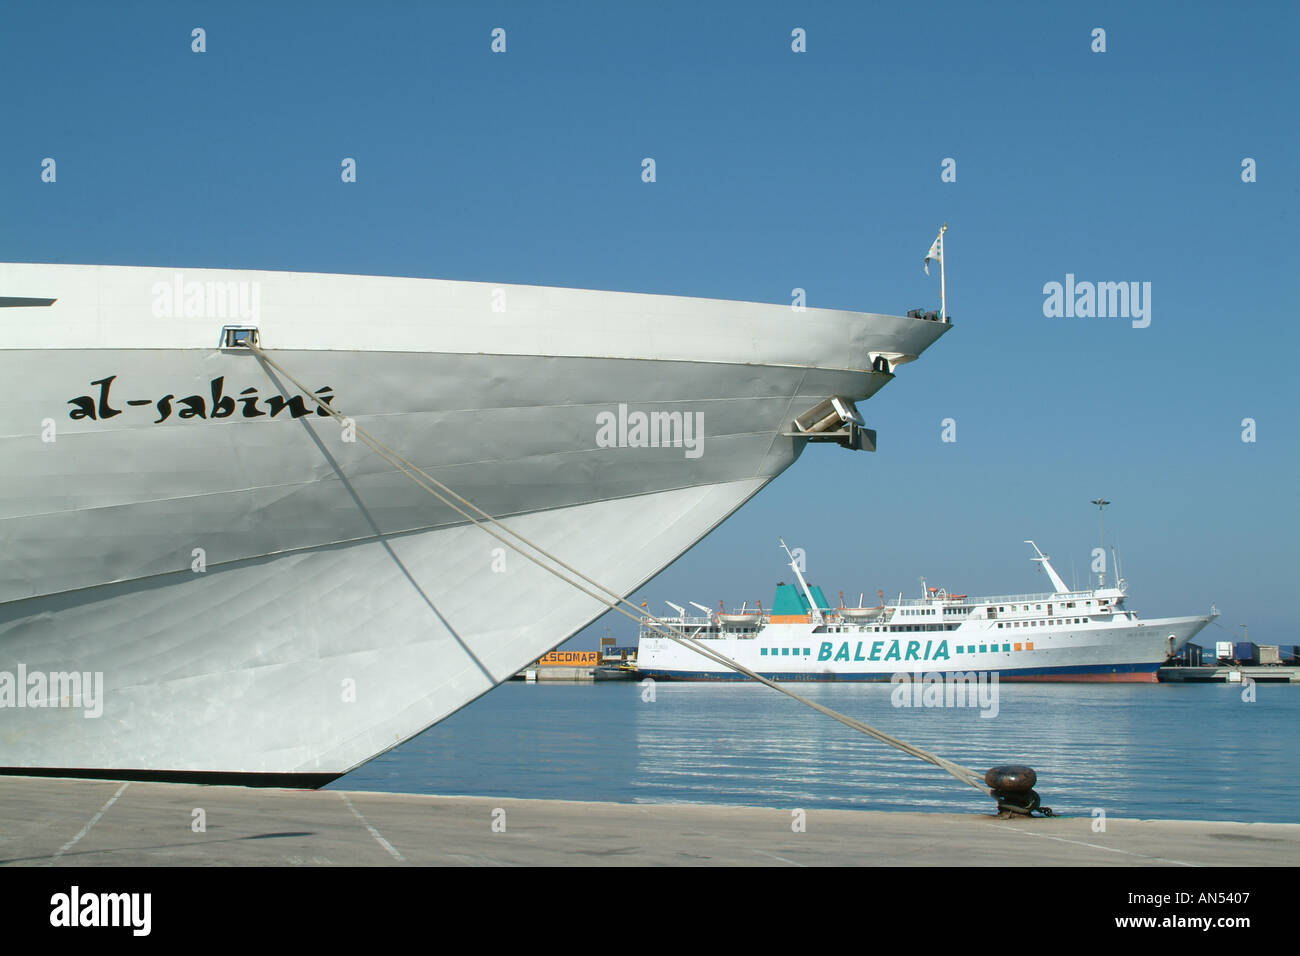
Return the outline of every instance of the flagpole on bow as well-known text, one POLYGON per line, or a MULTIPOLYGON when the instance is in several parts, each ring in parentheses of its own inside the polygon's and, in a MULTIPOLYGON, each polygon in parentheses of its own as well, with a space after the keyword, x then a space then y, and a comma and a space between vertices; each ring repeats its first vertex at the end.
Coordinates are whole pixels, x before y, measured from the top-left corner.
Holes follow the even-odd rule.
POLYGON ((946 302, 946 276, 945 272, 946 258, 946 251, 944 248, 944 233, 945 235, 948 223, 944 222, 939 236, 940 250, 941 284, 941 321, 947 323, 946 302))

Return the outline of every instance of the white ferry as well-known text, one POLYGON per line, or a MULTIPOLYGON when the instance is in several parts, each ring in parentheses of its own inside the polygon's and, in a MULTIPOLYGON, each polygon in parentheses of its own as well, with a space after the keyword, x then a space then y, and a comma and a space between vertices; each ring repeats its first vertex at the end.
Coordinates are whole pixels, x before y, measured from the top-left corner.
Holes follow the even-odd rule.
MULTIPOLYGON (((780 582, 771 611, 744 608, 732 613, 706 611, 703 617, 689 617, 673 604, 678 616, 661 619, 668 629, 773 680, 884 681, 898 675, 998 672, 1000 680, 1155 682, 1158 668, 1218 615, 1144 620, 1125 606, 1127 583, 1117 575, 1113 586, 1071 591, 1033 541, 1027 541, 1054 586, 1054 592, 972 598, 923 585, 922 598, 869 607, 831 607, 819 587, 807 585, 797 562, 786 548, 798 587, 780 582)), ((637 664, 642 675, 657 679, 709 680, 745 679, 657 632, 657 626, 647 618, 641 628, 637 664)))

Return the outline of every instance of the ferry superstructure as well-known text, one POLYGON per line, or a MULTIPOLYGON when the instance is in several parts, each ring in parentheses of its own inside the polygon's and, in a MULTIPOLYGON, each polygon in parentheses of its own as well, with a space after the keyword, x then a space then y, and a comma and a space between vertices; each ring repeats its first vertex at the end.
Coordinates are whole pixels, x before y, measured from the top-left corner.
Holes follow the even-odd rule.
MULTIPOLYGON (((1049 681, 1155 682, 1158 668, 1218 615, 1145 619, 1126 607, 1127 583, 1122 579, 1087 590, 1068 589, 1046 556, 1029 540, 1035 557, 1055 587, 1052 592, 974 598, 927 587, 922 598, 869 607, 831 607, 818 586, 808 586, 793 555, 789 564, 799 585, 780 584, 771 611, 751 610, 661 619, 674 634, 692 639, 766 677, 777 680, 887 681, 898 675, 997 673, 1000 680, 1049 681)), ((655 679, 720 680, 743 678, 657 632, 655 625, 641 624, 637 669, 655 679)))
POLYGON ((508 550, 393 469, 241 343, 252 340, 316 397, 509 526, 623 595, 630 593, 699 540, 820 440, 854 449, 875 447, 857 408, 952 327, 943 320, 694 298, 443 280, 268 272, 77 265, 3 264, 0 275, 0 772, 319 786, 447 717, 595 619, 606 607, 508 550))

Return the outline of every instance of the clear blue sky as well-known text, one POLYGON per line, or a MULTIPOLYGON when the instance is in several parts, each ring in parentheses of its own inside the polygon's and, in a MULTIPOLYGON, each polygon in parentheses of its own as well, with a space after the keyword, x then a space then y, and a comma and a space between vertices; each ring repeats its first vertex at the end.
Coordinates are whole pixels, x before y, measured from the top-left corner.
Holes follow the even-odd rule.
MULTIPOLYGON (((920 263, 940 223, 947 221, 952 333, 863 408, 881 438, 877 455, 814 447, 792 469, 635 598, 767 603, 784 570, 777 535, 807 550, 810 579, 828 592, 916 592, 920 575, 958 592, 1011 592, 1046 585, 1027 559, 1029 536, 1081 579, 1098 532, 1092 497, 1108 496, 1107 538, 1120 544, 1134 608, 1147 615, 1200 613, 1216 600, 1228 626, 1247 622, 1256 641, 1298 643, 1293 607, 1298 504, 1296 214, 1300 201, 1294 49, 1300 26, 1296 3, 852 4, 315 4, 273 9, 258 3, 170 3, 19 5, 6 10, 0 44, 5 131, 0 147, 0 260, 274 269, 442 277, 785 302, 802 286, 811 305, 900 313, 939 298, 920 263), (1152 282, 1152 321, 1044 318, 1042 286, 1069 273, 1081 280, 1152 282), (358 183, 340 183, 341 158, 357 159, 358 183), (39 182, 43 157, 57 159, 57 184, 39 182), (507 29, 507 53, 489 52, 492 28, 507 29), (190 30, 207 29, 207 53, 191 53, 190 30), (940 442, 941 419, 957 420, 957 442, 940 442), (640 161, 655 157, 658 182, 642 183, 640 161), (957 183, 939 181, 944 157, 957 160, 957 183), (807 53, 790 51, 792 28, 807 30, 807 53), (1107 52, 1090 52, 1092 28, 1106 29, 1107 52), (1256 159, 1258 182, 1241 182, 1242 158, 1256 159), (1257 420, 1258 441, 1240 441, 1244 417, 1257 420)), ((591 646, 604 621, 574 643, 591 646)))

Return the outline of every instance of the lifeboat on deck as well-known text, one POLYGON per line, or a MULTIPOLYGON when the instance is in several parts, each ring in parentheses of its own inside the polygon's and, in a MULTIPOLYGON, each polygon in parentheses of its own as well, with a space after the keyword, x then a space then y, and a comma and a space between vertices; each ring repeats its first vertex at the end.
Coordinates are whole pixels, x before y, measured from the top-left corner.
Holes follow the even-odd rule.
POLYGON ((716 616, 719 622, 727 626, 755 625, 761 622, 763 617, 761 606, 761 602, 759 602, 757 610, 750 612, 744 604, 739 612, 726 612, 723 604, 720 600, 719 605, 720 610, 716 616))
POLYGON ((884 615, 886 611, 883 601, 883 592, 878 592, 881 597, 881 605, 874 607, 863 607, 861 594, 859 607, 853 608, 844 606, 843 594, 841 590, 840 595, 840 607, 835 609, 835 613, 847 621, 869 621, 878 619, 884 615))

